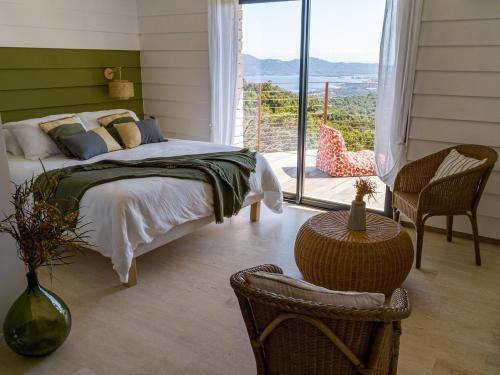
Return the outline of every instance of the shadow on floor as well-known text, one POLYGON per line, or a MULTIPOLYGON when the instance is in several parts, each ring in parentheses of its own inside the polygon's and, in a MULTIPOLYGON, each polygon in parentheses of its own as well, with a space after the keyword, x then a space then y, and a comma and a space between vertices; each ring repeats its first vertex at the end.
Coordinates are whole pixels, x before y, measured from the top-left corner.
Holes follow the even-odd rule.
MULTIPOLYGON (((305 178, 311 179, 320 178, 334 178, 328 174, 323 172, 316 168, 312 167, 306 167, 305 170, 305 178)), ((282 167, 282 169, 289 177, 293 178, 297 178, 297 168, 295 167, 282 167)))

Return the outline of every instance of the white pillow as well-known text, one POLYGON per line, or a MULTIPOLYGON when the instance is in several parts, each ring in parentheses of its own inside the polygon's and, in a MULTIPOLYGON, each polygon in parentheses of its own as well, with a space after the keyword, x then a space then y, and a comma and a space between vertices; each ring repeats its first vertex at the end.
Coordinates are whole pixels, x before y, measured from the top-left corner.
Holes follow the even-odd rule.
POLYGON ((462 172, 479 166, 485 163, 487 159, 480 160, 464 156, 454 149, 452 149, 440 165, 437 170, 430 182, 462 172))
POLYGON ((44 159, 50 156, 60 154, 61 152, 56 145, 44 131, 40 128, 39 123, 52 121, 62 118, 74 116, 74 114, 58 114, 44 117, 24 120, 16 122, 10 122, 3 125, 12 133, 22 150, 26 159, 33 160, 44 159))
POLYGON ((2 128, 7 152, 15 156, 23 156, 23 151, 16 140, 12 134, 7 128, 3 127, 2 128))
POLYGON ((270 292, 288 297, 299 299, 307 301, 325 304, 362 309, 378 308, 384 305, 385 299, 385 295, 380 293, 356 292, 334 291, 314 285, 304 281, 295 279, 281 274, 263 272, 247 273, 246 278, 250 286, 270 292))
POLYGON ((85 127, 89 130, 94 129, 100 127, 98 122, 98 118, 106 116, 117 113, 129 112, 134 119, 134 120, 139 121, 139 119, 133 111, 125 109, 114 109, 110 110, 96 111, 90 112, 86 112, 78 113, 77 115, 82 121, 85 127))

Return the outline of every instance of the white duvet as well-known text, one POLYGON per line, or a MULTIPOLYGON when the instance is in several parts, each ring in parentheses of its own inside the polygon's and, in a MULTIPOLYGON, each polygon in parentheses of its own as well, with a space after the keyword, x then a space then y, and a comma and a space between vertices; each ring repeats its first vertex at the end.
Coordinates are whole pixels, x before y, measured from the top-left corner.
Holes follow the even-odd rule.
MULTIPOLYGON (((80 202, 80 217, 82 223, 90 223, 86 229, 91 230, 89 240, 101 254, 111 258, 113 266, 122 282, 127 282, 129 269, 136 250, 142 246, 150 244, 156 239, 166 234, 176 226, 195 220, 213 216, 213 199, 211 185, 198 181, 159 177, 128 179, 108 183, 91 188, 85 193, 80 202)), ((194 141, 170 140, 168 142, 143 145, 133 149, 118 151, 98 156, 86 161, 80 161, 66 158, 60 154, 43 160, 43 164, 47 170, 108 159, 121 160, 135 160, 163 156, 171 156, 237 150, 233 147, 194 141)), ((282 213, 282 194, 279 182, 266 159, 258 153, 256 170, 250 177, 251 191, 248 196, 263 196, 263 201, 273 212, 282 213)), ((32 176, 43 172, 39 162, 27 160, 21 157, 9 156, 9 164, 12 182, 21 183, 32 176)))

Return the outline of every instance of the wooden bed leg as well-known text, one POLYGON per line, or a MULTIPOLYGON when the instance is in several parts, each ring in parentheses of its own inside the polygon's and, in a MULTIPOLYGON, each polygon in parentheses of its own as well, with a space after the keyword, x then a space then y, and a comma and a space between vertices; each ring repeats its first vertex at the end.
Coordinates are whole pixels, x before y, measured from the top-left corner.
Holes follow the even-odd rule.
POLYGON ((126 287, 131 287, 136 285, 137 283, 137 271, 136 258, 133 258, 130 269, 129 270, 128 278, 128 282, 122 284, 126 287))
POLYGON ((255 203, 254 202, 251 206, 250 219, 251 222, 256 222, 260 220, 260 214, 261 202, 259 201, 255 203))

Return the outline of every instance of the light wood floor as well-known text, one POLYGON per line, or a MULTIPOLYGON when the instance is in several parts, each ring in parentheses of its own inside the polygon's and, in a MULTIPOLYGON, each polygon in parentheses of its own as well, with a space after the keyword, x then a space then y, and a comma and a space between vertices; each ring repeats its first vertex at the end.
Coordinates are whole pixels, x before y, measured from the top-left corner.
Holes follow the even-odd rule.
MULTIPOLYGON (((79 257, 74 265, 58 269, 52 289, 68 303, 73 315, 73 329, 65 345, 46 359, 28 359, 17 356, 4 347, 0 349, 0 374, 77 375, 145 374, 208 375, 216 374, 243 375, 255 374, 254 360, 237 304, 228 280, 231 273, 244 268, 264 263, 274 263, 283 267, 288 274, 300 276, 292 257, 296 231, 315 211, 289 206, 283 215, 275 215, 264 209, 261 222, 250 224, 248 220, 249 209, 222 225, 211 225, 138 259, 139 285, 129 289, 122 288, 108 260, 95 253, 79 257)), ((456 239, 450 244, 440 234, 426 233, 422 271, 413 270, 404 285, 408 289, 413 307, 412 316, 403 323, 399 375, 485 375, 500 374, 500 247, 483 244, 483 267, 475 267, 472 244, 469 240, 456 239)), ((45 285, 50 285, 47 278, 43 277, 45 285)))

